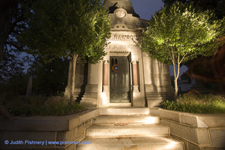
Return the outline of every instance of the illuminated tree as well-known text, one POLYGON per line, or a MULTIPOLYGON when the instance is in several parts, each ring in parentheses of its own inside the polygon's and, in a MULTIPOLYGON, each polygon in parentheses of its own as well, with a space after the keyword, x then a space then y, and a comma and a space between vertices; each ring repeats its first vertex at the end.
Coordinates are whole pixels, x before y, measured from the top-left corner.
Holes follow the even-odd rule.
POLYGON ((178 89, 177 80, 178 80, 180 68, 181 63, 182 63, 197 57, 197 55, 210 56, 215 52, 219 44, 216 40, 217 37, 222 35, 223 31, 221 26, 225 19, 223 20, 215 20, 213 12, 207 11, 199 11, 199 9, 191 4, 174 3, 174 4, 165 7, 160 11, 155 13, 155 16, 149 20, 149 26, 146 31, 145 31, 141 40, 141 44, 142 50, 149 53, 150 57, 155 58, 162 62, 173 65, 174 77, 174 81, 175 91, 174 98, 177 99, 178 89), (175 71, 177 66, 177 72, 175 71))
POLYGON ((106 44, 106 39, 110 37, 110 22, 108 17, 108 13, 104 7, 101 0, 43 0, 39 0, 36 2, 34 2, 30 12, 26 15, 28 18, 27 20, 28 28, 24 30, 21 35, 18 39, 28 47, 27 52, 35 55, 42 54, 44 58, 48 61, 49 56, 56 58, 67 57, 69 56, 73 61, 73 66, 72 85, 70 97, 71 103, 73 99, 74 88, 75 82, 75 71, 77 58, 78 56, 82 57, 86 56, 89 57, 90 62, 95 63, 99 60, 105 55, 104 48, 106 44))

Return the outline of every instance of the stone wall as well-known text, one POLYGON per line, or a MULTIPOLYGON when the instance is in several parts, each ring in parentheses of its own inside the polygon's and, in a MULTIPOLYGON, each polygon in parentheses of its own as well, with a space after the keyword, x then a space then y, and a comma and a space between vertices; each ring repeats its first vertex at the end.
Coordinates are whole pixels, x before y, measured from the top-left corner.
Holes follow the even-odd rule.
POLYGON ((152 115, 156 115, 160 117, 160 122, 161 124, 169 126, 172 138, 180 140, 184 142, 186 150, 224 150, 225 148, 225 114, 219 114, 211 115, 213 114, 208 115, 204 114, 197 114, 185 113, 176 111, 172 111, 159 108, 155 107, 156 108, 150 108, 150 114, 152 115))
POLYGON ((89 110, 77 114, 65 116, 43 116, 37 117, 39 116, 29 117, 22 117, 18 120, 14 120, 11 122, 4 117, 0 117, 0 123, 1 121, 0 128, 0 150, 16 150, 20 149, 39 150, 51 150, 55 149, 66 150, 76 150, 76 144, 60 144, 60 142, 65 141, 78 141, 76 142, 82 141, 85 137, 85 131, 88 127, 92 125, 92 121, 95 117, 99 116, 99 109, 89 110), (29 144, 25 144, 25 140, 32 141, 42 141, 45 143, 39 145, 29 144), (11 140, 18 141, 18 144, 11 145, 11 140), (51 141, 59 142, 59 144, 50 144, 51 141), (6 139, 10 142, 9 144, 5 144, 6 139))

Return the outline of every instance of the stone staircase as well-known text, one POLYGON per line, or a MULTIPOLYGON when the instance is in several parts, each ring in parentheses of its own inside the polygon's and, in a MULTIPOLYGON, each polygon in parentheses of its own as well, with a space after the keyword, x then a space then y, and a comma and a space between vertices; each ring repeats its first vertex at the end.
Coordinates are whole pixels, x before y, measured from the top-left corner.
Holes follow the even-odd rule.
POLYGON ((92 143, 88 144, 77 144, 77 150, 184 150, 182 142, 175 140, 171 139, 170 134, 170 129, 166 126, 160 124, 159 117, 149 115, 149 108, 135 108, 129 107, 131 108, 102 108, 99 110, 101 115, 94 119, 93 125, 89 127, 86 131, 86 138, 82 141, 88 141, 92 143))

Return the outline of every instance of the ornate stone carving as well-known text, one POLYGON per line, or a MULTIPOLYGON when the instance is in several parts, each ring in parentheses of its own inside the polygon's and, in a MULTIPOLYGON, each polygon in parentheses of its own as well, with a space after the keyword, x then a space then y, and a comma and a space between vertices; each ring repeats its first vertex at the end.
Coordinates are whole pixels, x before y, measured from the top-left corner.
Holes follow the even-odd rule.
POLYGON ((110 40, 131 40, 136 41, 140 39, 140 36, 138 35, 128 35, 116 34, 112 34, 110 40))
POLYGON ((132 50, 133 49, 138 48, 138 45, 109 45, 105 48, 108 49, 113 49, 111 50, 120 49, 128 49, 132 50))
POLYGON ((109 62, 109 60, 103 60, 104 64, 108 64, 109 62))
POLYGON ((134 64, 137 64, 138 60, 134 60, 130 63, 134 64))
POLYGON ((117 9, 116 9, 114 13, 115 13, 118 18, 124 18, 125 17, 127 13, 125 9, 119 8, 117 9))
POLYGON ((131 53, 128 51, 110 51, 110 53, 131 53))

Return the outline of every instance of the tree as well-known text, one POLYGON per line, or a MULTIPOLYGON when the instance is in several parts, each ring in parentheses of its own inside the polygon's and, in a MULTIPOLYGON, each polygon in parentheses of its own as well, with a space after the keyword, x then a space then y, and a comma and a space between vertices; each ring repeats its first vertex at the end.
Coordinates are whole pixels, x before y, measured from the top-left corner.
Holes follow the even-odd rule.
POLYGON ((4 53, 3 52, 5 43, 8 37, 10 31, 9 31, 11 27, 11 21, 14 15, 15 15, 17 4, 19 2, 12 0, 2 0, 0 3, 0 15, 1 13, 0 20, 1 24, 0 25, 0 62, 3 58, 4 53))
POLYGON ((223 0, 161 0, 165 3, 165 7, 167 5, 171 5, 176 2, 185 3, 189 3, 193 2, 193 4, 202 8, 204 12, 206 10, 211 10, 215 12, 215 16, 216 14, 217 18, 222 19, 225 15, 225 11, 224 9, 225 5, 225 1, 223 0))
POLYGON ((221 25, 224 20, 215 20, 212 12, 208 11, 201 12, 197 7, 195 7, 191 4, 174 3, 170 6, 166 6, 160 11, 155 13, 155 16, 149 20, 149 26, 144 33, 140 43, 142 50, 149 53, 150 57, 155 58, 162 62, 173 65, 175 90, 174 97, 176 100, 178 92, 177 80, 179 76, 179 72, 181 63, 197 57, 199 55, 209 56, 216 52, 216 48, 214 47, 218 47, 220 43, 216 42, 216 38, 222 34, 223 34, 221 25), (176 71, 176 63, 177 65, 177 74, 176 71))
MULTIPOLYGON (((7 46, 13 46, 14 48, 13 52, 14 51, 21 51, 23 47, 23 45, 16 40, 15 37, 19 35, 22 29, 23 30, 25 28, 25 24, 24 21, 26 17, 24 16, 24 12, 27 10, 22 7, 21 8, 21 3, 24 3, 28 6, 26 7, 31 7, 31 2, 26 0, 1 0, 0 3, 0 48, 0 62, 7 57, 6 53, 8 53, 9 48, 8 50, 7 46)), ((35 1, 37 0, 32 0, 35 1)))
POLYGON ((29 18, 27 20, 28 28, 24 30, 20 37, 17 38, 27 46, 27 52, 35 55, 42 54, 46 61, 52 61, 48 59, 50 55, 55 58, 67 57, 69 56, 73 61, 73 66, 72 85, 70 98, 72 104, 74 90, 75 80, 75 75, 76 61, 78 56, 84 57, 85 56, 89 57, 90 62, 95 63, 99 60, 105 55, 104 48, 107 44, 106 41, 110 36, 110 21, 108 17, 108 13, 102 4, 102 0, 47 0, 41 0, 34 2, 30 11, 25 15, 29 18))
POLYGON ((41 95, 56 95, 64 92, 67 83, 68 71, 68 66, 67 66, 69 61, 68 58, 56 58, 52 60, 52 62, 46 64, 44 61, 42 56, 40 55, 35 57, 35 60, 29 68, 27 72, 28 75, 32 75, 33 77, 33 83, 32 90, 34 94, 41 95))
MULTIPOLYGON (((198 59, 190 60, 189 61, 184 63, 185 66, 191 67, 188 73, 194 77, 198 80, 204 80, 206 81, 202 81, 205 85, 209 84, 210 86, 214 88, 216 84, 220 87, 221 87, 222 81, 221 83, 221 79, 217 79, 212 81, 212 78, 209 79, 209 73, 210 74, 211 74, 210 76, 213 77, 212 74, 215 74, 215 75, 218 73, 216 73, 218 69, 214 68, 217 66, 215 65, 211 65, 212 63, 210 65, 210 67, 207 65, 207 67, 202 67, 203 64, 202 62, 205 62, 205 60, 209 59, 203 56, 198 56, 198 59), (208 71, 209 69, 211 67, 211 72, 208 71), (207 82, 212 82, 210 83, 205 83, 207 82), (201 67, 198 67, 199 64, 201 67), (217 83, 216 83, 214 82, 217 81, 217 83), (195 70, 195 72, 192 71, 195 70), (203 70, 208 70, 206 71, 203 70)), ((193 2, 195 6, 197 6, 201 7, 203 11, 208 10, 215 12, 216 19, 222 19, 225 15, 225 11, 224 9, 225 5, 225 1, 223 0, 163 0, 164 4, 165 2, 165 7, 166 5, 170 5, 176 2, 185 3, 189 3, 193 2)), ((219 91, 224 91, 225 88, 218 88, 221 90, 219 91)), ((221 40, 225 42, 225 38, 224 36, 221 40)), ((221 51, 220 49, 219 47, 218 51, 221 51)), ((217 55, 214 55, 214 59, 215 57, 217 55)), ((220 52, 218 52, 219 55, 220 52)))

